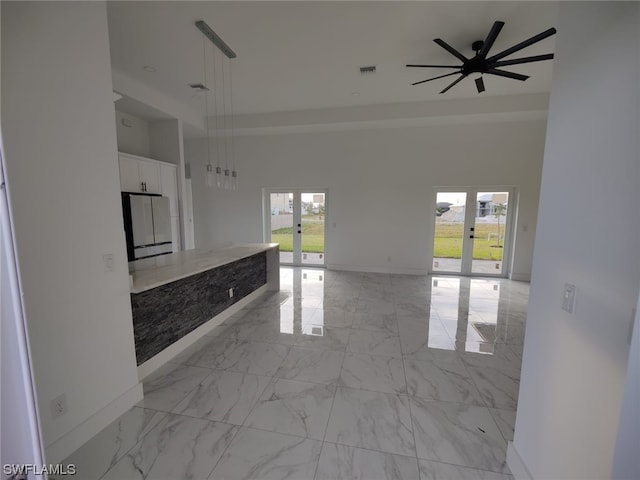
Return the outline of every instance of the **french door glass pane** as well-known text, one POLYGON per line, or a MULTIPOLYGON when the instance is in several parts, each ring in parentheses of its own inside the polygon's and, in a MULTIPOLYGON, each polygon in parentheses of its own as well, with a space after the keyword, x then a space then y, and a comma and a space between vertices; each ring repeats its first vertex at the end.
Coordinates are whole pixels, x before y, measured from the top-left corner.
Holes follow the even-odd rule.
POLYGON ((466 192, 438 192, 436 198, 436 211, 434 231, 434 243, 432 272, 449 272, 460 273, 462 268, 462 254, 464 234, 466 204, 467 196, 466 192))
POLYGON ((301 263, 305 265, 324 265, 325 221, 325 193, 301 193, 301 222, 302 226, 301 243, 301 263))
POLYGON ((501 275, 502 271, 509 198, 508 192, 477 192, 476 200, 475 225, 473 236, 472 273, 501 275))
POLYGON ((270 199, 271 231, 271 242, 280 243, 280 264, 289 264, 293 263, 293 237, 294 233, 293 208, 293 193, 270 193, 270 199))

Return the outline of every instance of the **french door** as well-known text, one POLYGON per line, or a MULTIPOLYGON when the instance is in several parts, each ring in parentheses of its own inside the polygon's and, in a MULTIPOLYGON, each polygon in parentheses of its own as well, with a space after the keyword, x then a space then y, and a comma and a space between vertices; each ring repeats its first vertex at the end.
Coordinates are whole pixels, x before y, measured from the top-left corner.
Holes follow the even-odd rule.
POLYGON ((264 236, 266 242, 280 243, 280 264, 284 265, 324 267, 325 263, 325 248, 326 202, 327 192, 323 189, 299 189, 277 190, 268 189, 264 194, 265 202, 264 220, 265 229, 264 236))
POLYGON ((433 215, 433 242, 431 272, 486 276, 506 277, 511 247, 512 215, 514 204, 513 188, 438 188, 435 192, 433 215))

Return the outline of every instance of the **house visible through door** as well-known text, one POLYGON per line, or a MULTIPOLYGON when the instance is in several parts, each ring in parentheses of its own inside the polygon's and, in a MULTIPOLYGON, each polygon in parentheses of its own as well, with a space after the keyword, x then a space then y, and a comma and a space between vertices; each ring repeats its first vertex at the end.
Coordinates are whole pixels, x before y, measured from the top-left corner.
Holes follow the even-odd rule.
POLYGON ((438 189, 436 193, 434 214, 433 249, 431 271, 435 273, 455 273, 465 275, 505 276, 510 245, 512 199, 513 195, 510 189, 499 190, 462 188, 460 189, 438 189))
POLYGON ((326 212, 326 191, 320 190, 293 190, 272 191, 265 191, 265 241, 280 243, 280 263, 286 265, 325 266, 325 234, 326 212))

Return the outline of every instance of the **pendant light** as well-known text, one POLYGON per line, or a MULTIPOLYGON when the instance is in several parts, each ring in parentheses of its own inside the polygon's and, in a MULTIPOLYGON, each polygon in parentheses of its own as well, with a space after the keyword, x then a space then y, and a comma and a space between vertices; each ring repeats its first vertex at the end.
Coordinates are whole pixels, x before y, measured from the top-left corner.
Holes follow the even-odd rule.
MULTIPOLYGON (((224 58, 222 58, 222 119, 223 123, 222 128, 223 138, 220 142, 220 131, 218 123, 218 87, 214 86, 214 110, 216 137, 216 150, 217 154, 215 172, 210 157, 210 123, 208 107, 208 97, 205 90, 207 138, 207 147, 208 161, 206 167, 206 182, 208 187, 212 187, 215 179, 215 185, 219 188, 236 190, 238 174, 235 168, 234 126, 233 113, 231 63, 229 63, 230 112, 231 120, 230 141, 228 138, 227 118, 224 58), (225 165, 224 171, 220 166, 221 149, 224 153, 225 165), (229 169, 229 157, 231 157, 232 170, 229 169)), ((196 27, 227 57, 229 61, 237 56, 234 51, 201 19, 195 23, 196 27)), ((216 69, 216 52, 214 48, 213 55, 213 68, 214 84, 217 84, 216 69)), ((205 50, 205 82, 206 86, 206 47, 205 50)))
POLYGON ((229 59, 229 68, 230 102, 231 132, 231 161, 232 166, 231 179, 231 189, 234 191, 238 189, 238 178, 236 169, 235 154, 235 147, 234 124, 233 95, 233 80, 231 64, 231 59, 229 59))
POLYGON ((203 36, 203 55, 204 77, 204 83, 203 88, 205 93, 204 97, 205 97, 206 130, 207 146, 207 154, 206 175, 205 180, 207 187, 211 188, 213 185, 213 167, 211 163, 210 142, 211 144, 210 131, 210 123, 208 98, 207 75, 206 48, 206 43, 203 36))
MULTIPOLYGON (((219 137, 218 120, 218 103, 217 99, 219 90, 216 85, 214 88, 214 110, 216 145, 217 160, 215 172, 215 182, 217 188, 222 188, 223 182, 222 174, 222 170, 220 166, 220 161, 221 153, 219 137)), ((216 67, 217 60, 216 59, 216 52, 214 48, 213 55, 213 65, 214 83, 217 84, 216 67)))
POLYGON ((230 172, 228 162, 228 150, 227 131, 228 133, 227 125, 226 104, 227 104, 225 84, 225 76, 224 59, 222 59, 222 83, 223 105, 223 144, 225 163, 223 189, 230 189, 230 172))

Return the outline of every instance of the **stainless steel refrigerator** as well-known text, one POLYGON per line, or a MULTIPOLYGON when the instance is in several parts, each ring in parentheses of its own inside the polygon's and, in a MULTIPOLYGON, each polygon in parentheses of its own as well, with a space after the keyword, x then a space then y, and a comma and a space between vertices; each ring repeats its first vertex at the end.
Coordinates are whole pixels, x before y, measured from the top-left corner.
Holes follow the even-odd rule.
POLYGON ((169 198, 158 195, 122 193, 123 212, 128 259, 130 261, 173 253, 169 198))

